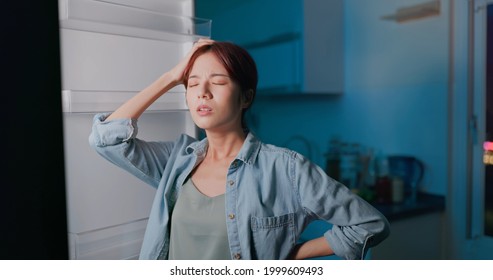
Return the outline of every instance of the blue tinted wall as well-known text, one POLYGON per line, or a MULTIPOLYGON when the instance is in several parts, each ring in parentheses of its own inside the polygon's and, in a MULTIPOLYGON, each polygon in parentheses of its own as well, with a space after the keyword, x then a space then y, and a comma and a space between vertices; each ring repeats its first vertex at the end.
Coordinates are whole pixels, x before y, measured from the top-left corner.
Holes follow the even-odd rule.
MULTIPOLYGON (((258 97, 249 118, 252 129, 266 142, 289 147, 309 156, 316 163, 325 169, 325 153, 330 139, 335 136, 344 141, 357 143, 385 154, 412 154, 425 162, 426 173, 422 186, 423 191, 438 194, 446 194, 447 125, 448 63, 448 1, 442 1, 441 15, 400 24, 393 21, 381 20, 382 16, 394 13, 396 9, 421 2, 415 1, 376 0, 372 1, 346 0, 344 8, 344 62, 345 90, 342 94, 320 96, 306 95, 258 97)), ((240 1, 236 0, 196 0, 196 17, 212 18, 212 39, 239 42, 251 24, 262 24, 267 34, 270 28, 277 28, 275 22, 257 22, 254 11, 245 10, 240 17, 234 16, 246 3, 259 0, 240 1)), ((286 1, 262 1, 265 10, 274 13, 295 5, 281 5, 286 1)), ((303 22, 294 9, 282 13, 293 14, 293 26, 299 26, 303 22)), ((322 25, 319 32, 325 32, 322 25)))

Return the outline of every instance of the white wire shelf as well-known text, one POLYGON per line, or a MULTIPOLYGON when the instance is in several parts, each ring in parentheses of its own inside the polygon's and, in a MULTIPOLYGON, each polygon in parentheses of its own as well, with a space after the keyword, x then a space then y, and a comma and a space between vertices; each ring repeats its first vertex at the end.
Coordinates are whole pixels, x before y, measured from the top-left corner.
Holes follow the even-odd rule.
POLYGON ((179 16, 118 4, 94 0, 59 0, 59 10, 60 28, 72 29, 86 31, 153 39, 179 42, 194 41, 202 37, 210 37, 211 33, 211 20, 199 18, 179 16))
MULTIPOLYGON (((94 91, 62 90, 62 111, 65 113, 87 113, 112 112, 138 92, 126 91, 94 91)), ((166 93, 153 103, 145 112, 173 111, 181 111, 188 110, 185 99, 185 95, 184 91, 178 90, 173 90, 166 93)))

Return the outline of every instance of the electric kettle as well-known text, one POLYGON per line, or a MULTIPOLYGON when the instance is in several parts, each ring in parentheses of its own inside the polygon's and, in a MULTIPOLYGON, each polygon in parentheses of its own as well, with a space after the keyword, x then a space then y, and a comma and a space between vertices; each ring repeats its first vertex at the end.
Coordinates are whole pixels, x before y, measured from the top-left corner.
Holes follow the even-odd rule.
POLYGON ((389 172, 390 176, 395 177, 399 177, 403 180, 404 184, 404 192, 405 200, 410 203, 416 203, 417 195, 417 190, 422 179, 424 174, 424 166, 423 162, 416 158, 412 156, 398 155, 392 155, 388 156, 389 172))

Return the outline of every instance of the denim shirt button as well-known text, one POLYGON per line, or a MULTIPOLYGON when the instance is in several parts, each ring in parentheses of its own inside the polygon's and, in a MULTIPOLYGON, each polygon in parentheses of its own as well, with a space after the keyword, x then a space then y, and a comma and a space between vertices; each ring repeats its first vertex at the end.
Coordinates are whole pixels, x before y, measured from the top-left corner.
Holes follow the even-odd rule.
POLYGON ((229 186, 232 186, 236 183, 232 180, 231 180, 228 182, 229 186))
POLYGON ((229 219, 234 219, 235 218, 235 214, 232 213, 228 215, 229 219))
POLYGON ((241 254, 240 253, 236 253, 234 256, 234 259, 238 260, 241 259, 241 254))

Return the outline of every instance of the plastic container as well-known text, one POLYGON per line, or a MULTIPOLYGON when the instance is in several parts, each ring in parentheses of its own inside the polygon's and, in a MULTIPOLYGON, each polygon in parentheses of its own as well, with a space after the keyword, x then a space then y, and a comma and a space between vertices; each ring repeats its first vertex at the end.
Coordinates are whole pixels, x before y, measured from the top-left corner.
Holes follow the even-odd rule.
POLYGON ((359 144, 354 144, 344 143, 342 146, 340 160, 340 182, 350 188, 357 188, 358 184, 358 180, 359 166, 358 162, 359 154, 359 144))
POLYGON ((404 181, 399 177, 394 177, 392 181, 392 203, 394 203, 398 204, 403 202, 404 200, 404 192, 405 188, 404 185, 404 181))

